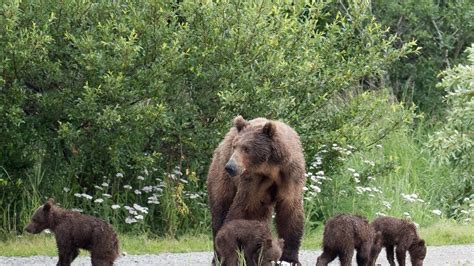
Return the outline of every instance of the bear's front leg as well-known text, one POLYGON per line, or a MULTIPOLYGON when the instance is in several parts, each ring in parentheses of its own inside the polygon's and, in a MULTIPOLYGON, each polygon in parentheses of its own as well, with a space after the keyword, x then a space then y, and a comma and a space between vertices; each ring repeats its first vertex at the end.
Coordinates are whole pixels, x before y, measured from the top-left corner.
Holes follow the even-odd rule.
POLYGON ((276 227, 279 237, 284 239, 284 250, 280 260, 289 262, 293 264, 300 265, 298 254, 304 229, 304 213, 302 200, 299 196, 295 197, 290 197, 287 196, 277 201, 275 208, 276 214, 276 227))
POLYGON ((75 249, 68 245, 67 246, 63 244, 61 247, 58 242, 58 251, 59 259, 57 265, 58 266, 70 266, 72 261, 75 254, 74 249, 75 251, 75 249))

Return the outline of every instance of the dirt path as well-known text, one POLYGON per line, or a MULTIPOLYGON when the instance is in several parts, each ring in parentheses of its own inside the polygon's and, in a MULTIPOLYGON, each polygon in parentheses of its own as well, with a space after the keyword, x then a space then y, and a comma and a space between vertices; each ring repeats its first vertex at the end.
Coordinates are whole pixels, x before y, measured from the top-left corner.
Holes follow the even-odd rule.
MULTIPOLYGON (((136 265, 138 266, 153 265, 210 265, 212 254, 209 252, 195 252, 191 253, 165 253, 153 255, 129 255, 118 259, 115 265, 136 265)), ((474 266, 474 244, 468 245, 460 245, 433 247, 428 247, 428 252, 424 264, 428 266, 435 265, 470 265, 474 266)), ((57 257, 40 256, 26 257, 4 257, 0 256, 0 265, 55 265, 57 261, 57 257)), ((321 253, 321 251, 302 251, 300 254, 300 259, 303 265, 315 265, 316 259, 321 253)), ((74 261, 73 265, 90 265, 90 258, 86 256, 82 256, 74 261)), ((384 249, 379 257, 377 263, 383 265, 388 265, 385 255, 384 249)), ((338 261, 335 261, 329 265, 339 265, 338 261)), ((353 265, 357 265, 356 264, 354 255, 353 265)), ((410 265, 408 257, 407 259, 407 265, 410 265)), ((82 250, 82 254, 87 253, 82 250)))

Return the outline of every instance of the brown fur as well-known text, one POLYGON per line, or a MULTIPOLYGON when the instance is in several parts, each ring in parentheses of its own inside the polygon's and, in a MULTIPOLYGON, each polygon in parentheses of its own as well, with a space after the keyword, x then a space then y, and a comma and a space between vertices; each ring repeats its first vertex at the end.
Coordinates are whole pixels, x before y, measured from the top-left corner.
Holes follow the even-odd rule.
POLYGON ((292 128, 281 122, 258 118, 248 121, 239 116, 234 119, 234 126, 226 135, 215 151, 208 175, 207 185, 212 219, 213 236, 215 237, 228 215, 234 219, 255 219, 269 222, 274 205, 276 214, 276 228, 279 236, 285 240, 285 246, 282 259, 289 262, 298 262, 298 252, 303 232, 304 213, 302 203, 302 195, 305 178, 304 158, 298 134, 292 128), (250 177, 253 184, 246 196, 241 194, 241 200, 235 201, 238 185, 242 176, 250 177), (226 167, 233 171, 232 175, 226 171, 226 167), (231 208, 234 213, 228 213, 231 208))
POLYGON ((85 249, 91 251, 91 257, 92 265, 112 265, 119 254, 118 241, 116 234, 110 224, 98 218, 63 209, 56 206, 51 199, 36 210, 32 217, 31 221, 26 228, 26 231, 33 234, 37 234, 46 229, 51 230, 55 235, 58 250, 59 260, 57 265, 69 265, 79 255, 79 248, 85 249))
POLYGON ((270 266, 272 261, 278 261, 281 257, 284 246, 284 239, 273 239, 267 223, 254 220, 234 220, 224 224, 218 233, 215 240, 216 250, 221 260, 221 265, 226 266, 230 266, 239 265, 238 260, 237 250, 241 249, 243 252, 245 257, 246 265, 249 266, 257 265, 270 266))
POLYGON ((394 247, 396 247, 396 256, 399 265, 405 265, 406 252, 408 251, 410 255, 412 265, 421 266, 426 255, 426 246, 424 240, 420 239, 417 233, 416 227, 411 221, 390 217, 379 217, 372 222, 372 225, 376 231, 380 231, 382 234, 382 243, 373 257, 374 263, 380 252, 383 245, 386 249, 387 258, 391 266, 395 266, 394 255, 394 247))
POLYGON ((371 251, 372 247, 377 245, 381 240, 381 235, 376 233, 365 218, 359 216, 344 214, 340 214, 330 219, 326 222, 323 237, 323 253, 318 257, 316 266, 326 265, 337 257, 339 258, 341 265, 351 265, 354 249, 357 250, 356 260, 358 265, 371 265, 371 251))

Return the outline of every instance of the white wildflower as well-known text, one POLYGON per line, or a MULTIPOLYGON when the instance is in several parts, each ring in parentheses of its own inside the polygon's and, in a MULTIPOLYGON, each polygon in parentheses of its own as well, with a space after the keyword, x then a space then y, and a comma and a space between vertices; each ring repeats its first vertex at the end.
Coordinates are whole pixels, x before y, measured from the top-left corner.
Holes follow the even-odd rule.
POLYGON ((382 145, 378 144, 374 146, 378 148, 383 148, 382 145))
POLYGON ((357 178, 361 176, 360 175, 359 173, 353 173, 353 176, 357 178))
POLYGON ((103 190, 103 188, 99 186, 95 185, 94 186, 95 188, 99 190, 103 190))
POLYGON ((376 214, 375 212, 376 216, 385 216, 387 215, 381 212, 376 212, 376 214))
POLYGON ((143 218, 143 215, 137 215, 134 217, 138 220, 143 220, 144 216, 143 218))
POLYGON ((319 176, 324 176, 324 171, 319 171, 315 174, 319 176))
POLYGON ((120 208, 120 205, 115 204, 110 207, 115 210, 120 208))
POLYGON ((139 180, 143 180, 142 181, 146 179, 144 177, 139 175, 140 176, 137 176, 138 181, 139 180))
POLYGON ((312 185, 310 185, 311 189, 316 193, 320 193, 321 191, 321 190, 318 186, 312 185))
POLYGON ((158 198, 156 194, 152 194, 154 195, 150 197, 148 197, 148 204, 159 204, 159 202, 158 198))
POLYGON ((142 194, 143 193, 139 190, 137 189, 133 191, 135 192, 134 193, 138 195, 142 194))
POLYGON ((374 161, 364 160, 364 163, 366 163, 372 166, 375 166, 375 162, 374 161))
POLYGON ((410 213, 406 212, 404 212, 403 215, 409 217, 411 216, 410 213))
POLYGON ((180 178, 180 180, 182 183, 187 184, 188 182, 188 181, 182 178, 180 178))
POLYGON ((78 193, 75 193, 74 196, 80 198, 82 197, 82 194, 78 193))
POLYGON ((308 191, 308 189, 305 185, 303 188, 303 191, 308 191))
POLYGON ((195 199, 199 197, 200 197, 200 195, 193 193, 194 194, 190 194, 189 198, 191 199, 195 199))
POLYGON ((101 198, 99 198, 93 201, 96 203, 102 203, 104 200, 101 198))
POLYGON ((148 213, 148 209, 147 207, 143 207, 135 203, 133 206, 133 208, 137 210, 138 211, 142 212, 143 213, 148 213))
POLYGON ((112 196, 112 195, 105 193, 103 193, 102 196, 106 198, 111 198, 112 196))
POLYGON ((93 197, 92 196, 85 193, 82 193, 82 197, 87 198, 85 199, 91 200, 93 197))
POLYGON ((433 210, 432 209, 432 213, 439 216, 442 214, 441 210, 437 209, 433 210))
POLYGON ((351 168, 347 168, 347 170, 353 173, 357 172, 356 171, 355 169, 351 168))
POLYGON ((354 179, 356 183, 360 183, 360 179, 356 177, 354 179))
POLYGON ((104 182, 102 184, 103 187, 107 187, 110 185, 108 183, 104 182))
POLYGON ((124 185, 123 188, 126 189, 131 190, 132 188, 132 186, 128 185, 124 185))
POLYGON ((153 191, 153 187, 151 186, 145 186, 142 188, 142 192, 143 191, 147 193, 149 193, 153 191))
POLYGON ((136 223, 137 221, 135 218, 131 217, 127 217, 125 220, 126 223, 129 224, 136 223))
POLYGON ((387 209, 391 209, 391 204, 389 202, 385 201, 382 202, 382 203, 387 209))
POLYGON ((82 213, 84 211, 82 209, 76 208, 72 208, 71 210, 73 211, 82 213))
POLYGON ((121 178, 123 178, 124 175, 123 174, 119 172, 119 173, 116 174, 116 177, 121 178))
POLYGON ((45 229, 44 232, 44 233, 49 234, 51 234, 51 231, 49 229, 45 229))
POLYGON ((63 191, 67 193, 68 192, 70 191, 70 188, 65 187, 64 186, 63 191))
POLYGON ((461 213, 465 214, 469 214, 469 212, 465 210, 461 210, 461 213))

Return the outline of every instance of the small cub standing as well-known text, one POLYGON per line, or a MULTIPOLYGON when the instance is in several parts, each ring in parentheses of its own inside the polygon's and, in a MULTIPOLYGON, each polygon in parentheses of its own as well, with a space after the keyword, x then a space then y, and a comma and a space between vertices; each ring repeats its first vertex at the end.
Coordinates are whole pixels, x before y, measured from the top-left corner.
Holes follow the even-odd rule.
POLYGON ((330 219, 326 222, 323 237, 323 252, 317 259, 317 266, 321 266, 326 265, 337 257, 339 258, 341 265, 351 265, 354 249, 357 250, 356 260, 358 265, 371 265, 371 259, 372 249, 376 246, 380 246, 381 236, 379 232, 377 235, 366 219, 360 216, 344 214, 340 214, 330 219))
POLYGON ((386 248, 387 258, 391 266, 395 266, 394 257, 394 248, 396 245, 396 256, 399 265, 404 266, 405 264, 406 252, 408 251, 410 255, 412 265, 421 266, 426 255, 427 251, 425 241, 418 236, 416 227, 412 222, 392 217, 379 217, 372 222, 372 225, 375 230, 382 233, 382 244, 375 253, 373 260, 375 261, 381 250, 382 246, 386 248))
POLYGON ((69 265, 79 255, 79 248, 85 249, 91 251, 91 259, 92 265, 112 265, 119 254, 118 241, 116 234, 110 224, 98 218, 63 209, 55 206, 53 200, 49 199, 46 203, 37 209, 33 215, 31 221, 26 227, 26 231, 33 234, 37 234, 46 229, 50 229, 55 235, 59 256, 59 260, 57 265, 69 265))
POLYGON ((238 259, 237 250, 242 249, 245 257, 246 264, 247 266, 258 265, 271 265, 271 261, 277 261, 281 258, 284 246, 284 239, 273 239, 267 223, 254 220, 247 220, 237 219, 225 223, 217 234, 215 241, 216 252, 217 252, 221 260, 221 265, 225 266, 227 265, 231 266, 238 265, 238 259))

